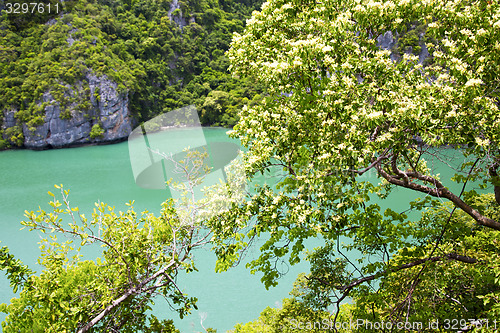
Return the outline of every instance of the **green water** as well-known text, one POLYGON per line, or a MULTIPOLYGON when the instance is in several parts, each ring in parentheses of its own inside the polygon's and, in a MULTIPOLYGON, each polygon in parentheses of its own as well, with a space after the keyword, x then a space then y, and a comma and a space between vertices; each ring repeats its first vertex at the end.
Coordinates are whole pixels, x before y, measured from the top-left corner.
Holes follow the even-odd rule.
MULTIPOLYGON (((135 200, 135 209, 139 212, 146 209, 156 213, 160 211, 160 205, 166 198, 166 192, 161 190, 142 189, 135 184, 131 166, 127 142, 104 146, 94 146, 55 150, 39 151, 18 150, 0 152, 0 206, 1 246, 8 246, 11 252, 32 268, 37 270, 36 259, 40 255, 37 242, 41 239, 37 233, 19 229, 24 210, 37 210, 39 205, 46 210, 50 208, 47 203, 52 198, 48 196, 47 191, 55 191, 53 184, 63 184, 65 188, 70 189, 70 203, 79 207, 84 212, 90 212, 94 203, 99 200, 124 210, 129 200, 135 200)), ((308 266, 303 263, 289 268, 289 273, 282 278, 278 287, 266 290, 260 282, 260 276, 251 275, 242 265, 225 273, 219 274, 214 273, 214 255, 207 249, 196 252, 195 256, 199 271, 183 276, 178 281, 180 287, 191 296, 197 296, 199 309, 183 320, 170 310, 166 304, 159 299, 154 310, 158 318, 173 318, 177 327, 183 332, 201 332, 200 318, 205 317, 202 326, 216 328, 220 333, 230 329, 237 323, 254 320, 265 307, 279 305, 282 298, 287 296, 298 273, 307 270, 308 266)), ((398 189, 391 196, 389 203, 394 209, 406 210, 408 199, 419 196, 403 189, 398 189)), ((225 134, 227 129, 204 129, 207 141, 231 141, 225 134)), ((6 302, 15 295, 10 291, 7 278, 2 274, 0 278, 0 303, 6 302)), ((252 248, 247 256, 246 262, 258 256, 258 248, 252 248)), ((375 180, 375 174, 366 177, 375 180)))

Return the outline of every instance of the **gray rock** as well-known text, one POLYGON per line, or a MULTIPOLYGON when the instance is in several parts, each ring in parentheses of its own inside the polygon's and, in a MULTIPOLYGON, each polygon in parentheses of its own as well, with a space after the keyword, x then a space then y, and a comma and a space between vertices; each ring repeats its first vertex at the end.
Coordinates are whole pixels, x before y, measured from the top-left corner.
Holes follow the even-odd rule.
POLYGON ((382 49, 387 50, 391 50, 393 46, 394 46, 396 42, 396 37, 395 39, 391 31, 387 31, 387 32, 377 38, 377 46, 382 49))
POLYGON ((172 14, 176 9, 180 9, 180 4, 179 6, 178 0, 173 0, 170 6, 169 10, 167 14, 168 16, 170 21, 174 20, 173 21, 183 30, 183 27, 187 25, 186 20, 183 16, 181 11, 179 16, 173 15, 172 14))
MULTIPOLYGON (((428 58, 430 55, 428 51, 428 49, 424 42, 420 42, 421 46, 422 49, 419 55, 419 63, 423 64, 426 58, 428 58)), ((422 41, 423 37, 423 34, 421 34, 420 38, 422 41)))
POLYGON ((0 127, 3 133, 2 138, 5 140, 10 141, 8 137, 5 133, 6 130, 15 126, 17 122, 15 117, 16 111, 17 110, 12 109, 11 110, 7 110, 3 112, 3 119, 1 119, 1 127, 0 127))
MULTIPOLYGON (((71 119, 61 119, 62 107, 48 92, 43 95, 42 102, 49 102, 45 109, 45 124, 30 129, 27 125, 23 123, 24 147, 31 149, 42 149, 50 147, 64 147, 92 143, 107 143, 126 139, 131 132, 133 127, 132 120, 130 116, 128 93, 118 93, 117 84, 104 76, 98 77, 90 73, 86 77, 90 90, 91 109, 87 111, 78 110, 78 105, 75 103, 68 106, 71 114, 71 119), (89 133, 95 124, 99 124, 104 130, 103 137, 91 138, 89 133), (97 90, 99 99, 94 96, 97 90)), ((5 112, 5 119, 2 128, 12 127, 16 125, 15 111, 5 112)), ((78 84, 71 87, 71 94, 77 93, 83 84, 78 84)))
POLYGON ((16 110, 9 110, 4 113, 4 120, 3 124, 2 129, 13 127, 16 125, 16 121, 15 116, 16 110))
POLYGON ((45 122, 44 124, 32 130, 25 124, 23 124, 24 146, 31 149, 39 149, 43 148, 47 146, 46 140, 49 129, 49 124, 45 122))
POLYGON ((76 41, 73 37, 73 33, 77 32, 79 30, 74 28, 75 29, 70 30, 68 34, 69 34, 66 40, 70 47, 71 46, 72 46, 75 41, 76 41))
POLYGON ((117 84, 109 80, 95 77, 96 76, 87 76, 89 80, 89 84, 91 91, 91 98, 92 104, 96 109, 96 113, 105 132, 102 140, 107 141, 113 141, 128 137, 132 130, 132 125, 128 105, 128 94, 119 94, 117 91, 117 84), (99 87, 100 95, 100 101, 95 101, 94 92, 96 87, 99 87))
MULTIPOLYGON (((382 49, 386 50, 390 50, 392 51, 393 47, 397 44, 399 37, 398 35, 394 36, 390 30, 381 35, 377 39, 377 46, 382 49)), ((421 48, 421 51, 419 55, 419 63, 423 63, 430 55, 426 46, 423 40, 424 34, 420 34, 420 40, 419 44, 421 48)), ((399 56, 391 52, 391 60, 394 61, 398 60, 399 56)))

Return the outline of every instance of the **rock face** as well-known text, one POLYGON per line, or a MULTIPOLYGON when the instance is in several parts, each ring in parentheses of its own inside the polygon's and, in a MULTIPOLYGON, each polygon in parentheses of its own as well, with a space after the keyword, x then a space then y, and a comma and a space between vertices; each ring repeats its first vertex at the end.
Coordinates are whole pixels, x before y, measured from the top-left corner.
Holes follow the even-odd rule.
MULTIPOLYGON (((133 126, 128 106, 129 102, 127 93, 117 93, 117 84, 104 77, 98 77, 92 74, 87 74, 86 80, 90 89, 90 109, 82 111, 78 109, 77 105, 73 104, 68 107, 72 117, 68 117, 67 111, 62 118, 63 109, 50 93, 45 93, 41 101, 48 104, 45 108, 45 122, 41 125, 31 129, 25 124, 21 125, 24 137, 24 147, 31 149, 57 148, 92 143, 107 143, 126 139, 131 132, 133 126), (92 127, 97 124, 105 131, 102 135, 91 137, 92 127)), ((14 117, 15 111, 4 112, 4 129, 18 125, 14 117)))
MULTIPOLYGON (((387 31, 387 32, 377 38, 377 46, 385 50, 392 50, 394 46, 398 44, 398 36, 394 36, 391 31, 387 31)), ((419 44, 421 50, 418 55, 419 59, 419 63, 423 63, 430 55, 426 46, 424 42, 420 41, 419 44)), ((398 56, 392 52, 391 55, 391 60, 396 61, 398 56)), ((423 39, 423 34, 419 35, 420 39, 423 39)))
MULTIPOLYGON (((173 0, 170 6, 170 8, 168 12, 168 16, 171 22, 173 20, 181 29, 182 31, 186 24, 186 20, 183 16, 181 11, 180 10, 180 6, 178 2, 178 0, 173 0), (173 15, 174 10, 179 10, 179 14, 177 15, 173 15)), ((190 22, 194 22, 194 20, 190 20, 190 22)))

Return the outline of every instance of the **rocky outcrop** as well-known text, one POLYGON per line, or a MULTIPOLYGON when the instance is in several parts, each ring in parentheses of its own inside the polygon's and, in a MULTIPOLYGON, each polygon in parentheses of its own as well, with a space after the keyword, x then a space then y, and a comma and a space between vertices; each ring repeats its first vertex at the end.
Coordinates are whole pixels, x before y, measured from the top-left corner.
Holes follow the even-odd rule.
MULTIPOLYGON (((49 92, 45 93, 40 104, 45 104, 45 120, 43 124, 34 128, 24 124, 19 124, 15 118, 15 109, 4 113, 4 121, 2 126, 4 131, 10 127, 21 126, 24 137, 24 147, 31 149, 59 148, 77 145, 97 143, 109 143, 126 139, 131 132, 133 127, 132 120, 130 116, 128 94, 117 92, 117 84, 104 76, 98 77, 89 73, 85 78, 91 95, 86 97, 90 99, 90 107, 86 110, 80 110, 79 104, 75 103, 62 107, 49 92), (103 130, 102 135, 91 134, 92 128, 96 125, 103 130)), ((71 88, 77 90, 76 86, 71 88)))
MULTIPOLYGON (((396 61, 400 56, 394 52, 393 52, 395 47, 398 43, 399 37, 397 34, 395 36, 390 30, 381 35, 377 39, 377 46, 382 49, 391 51, 391 60, 396 61)), ((430 55, 426 46, 423 40, 424 34, 422 33, 418 35, 419 38, 418 45, 420 49, 420 52, 418 52, 419 62, 422 64, 430 55)))
POLYGON ((183 16, 178 0, 173 0, 170 6, 170 8, 167 14, 169 18, 170 21, 174 21, 181 29, 182 30, 187 25, 186 20, 183 16))
POLYGON ((4 114, 3 124, 2 128, 4 129, 14 127, 16 124, 16 120, 15 116, 16 110, 11 110, 13 109, 6 111, 4 114))

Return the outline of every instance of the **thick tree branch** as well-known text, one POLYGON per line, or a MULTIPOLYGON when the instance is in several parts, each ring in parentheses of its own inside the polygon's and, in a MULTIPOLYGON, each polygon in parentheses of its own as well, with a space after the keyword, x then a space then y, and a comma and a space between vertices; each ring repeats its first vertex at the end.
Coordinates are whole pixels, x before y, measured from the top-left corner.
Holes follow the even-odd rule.
POLYGON ((449 199, 451 201, 458 207, 475 219, 479 224, 496 230, 500 230, 500 223, 494 220, 484 216, 467 204, 461 199, 450 191, 440 182, 434 178, 414 171, 408 172, 404 172, 398 169, 393 159, 391 162, 391 168, 395 174, 390 174, 386 172, 380 163, 375 166, 380 175, 390 183, 431 195, 431 196, 449 199), (422 181, 433 184, 434 188, 411 182, 409 177, 412 177, 422 181))

